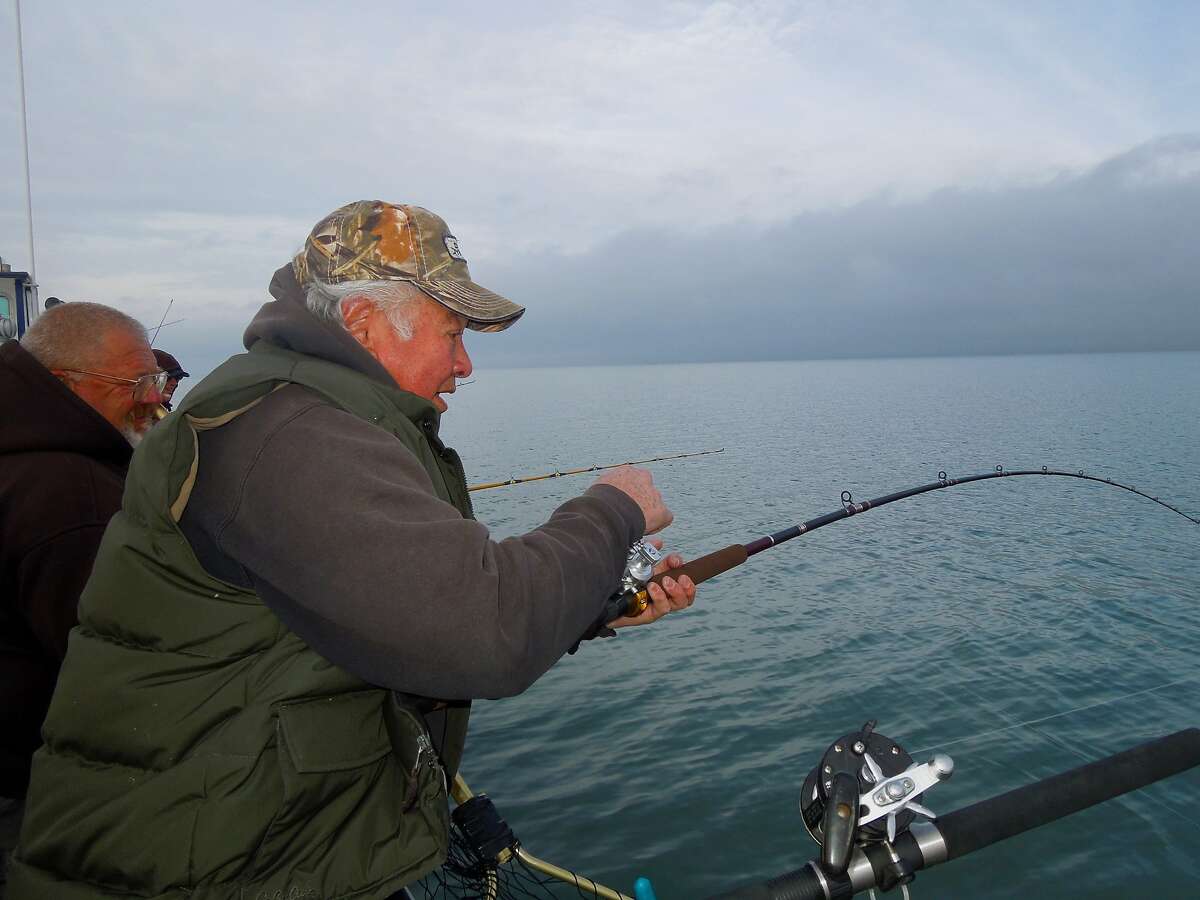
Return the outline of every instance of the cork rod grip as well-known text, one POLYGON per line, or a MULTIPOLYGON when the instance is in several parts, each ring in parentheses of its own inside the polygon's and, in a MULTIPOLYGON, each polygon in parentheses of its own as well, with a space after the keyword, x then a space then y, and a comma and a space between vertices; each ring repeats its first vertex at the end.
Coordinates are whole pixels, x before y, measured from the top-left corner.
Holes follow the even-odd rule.
POLYGON ((654 576, 651 581, 660 585, 665 577, 670 577, 677 580, 680 576, 687 575, 696 585, 745 562, 748 557, 745 545, 735 544, 686 563, 681 567, 654 576))

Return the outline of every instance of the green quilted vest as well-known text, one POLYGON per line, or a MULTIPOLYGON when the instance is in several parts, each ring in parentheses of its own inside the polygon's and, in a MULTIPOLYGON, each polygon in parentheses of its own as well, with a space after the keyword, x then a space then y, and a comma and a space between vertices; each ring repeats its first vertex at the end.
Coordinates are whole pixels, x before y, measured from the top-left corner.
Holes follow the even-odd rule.
MULTIPOLYGON (((441 498, 472 515, 460 459, 436 438, 436 414, 429 402, 348 369, 258 342, 253 351, 228 360, 189 395, 179 410, 152 430, 134 456, 122 507, 104 535, 44 730, 45 745, 37 754, 19 848, 10 868, 9 900, 140 898, 183 900, 318 900, 382 898, 443 863, 447 848, 446 774, 433 752, 424 725, 403 697, 363 682, 322 658, 282 624, 256 594, 212 577, 201 568, 178 527, 199 464, 196 432, 221 426, 256 405, 271 390, 292 382, 313 389, 341 408, 392 433, 421 460, 441 498)), ((464 745, 467 709, 453 709, 442 757, 451 779, 464 745)))

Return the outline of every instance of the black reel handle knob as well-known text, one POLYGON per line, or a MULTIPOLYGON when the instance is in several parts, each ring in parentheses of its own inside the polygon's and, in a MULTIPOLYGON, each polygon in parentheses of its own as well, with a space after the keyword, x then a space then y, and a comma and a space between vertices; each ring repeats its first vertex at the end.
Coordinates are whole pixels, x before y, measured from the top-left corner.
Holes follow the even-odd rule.
POLYGON ((855 777, 845 772, 839 772, 833 777, 822 822, 823 842, 821 846, 821 864, 830 874, 844 874, 848 868, 853 847, 853 840, 858 822, 858 783, 855 777))

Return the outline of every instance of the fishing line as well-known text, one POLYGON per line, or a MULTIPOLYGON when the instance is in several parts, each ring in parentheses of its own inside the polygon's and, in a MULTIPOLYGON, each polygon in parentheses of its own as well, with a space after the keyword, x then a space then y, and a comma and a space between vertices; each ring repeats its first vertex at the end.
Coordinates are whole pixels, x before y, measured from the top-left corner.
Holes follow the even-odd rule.
MULTIPOLYGON (((1085 711, 1188 682, 1197 680, 1197 675, 1188 678, 1131 693, 1118 697, 1033 720, 1018 722, 1004 728, 993 730, 915 751, 916 755, 966 742, 997 733, 1024 727, 1032 731, 1042 738, 1081 759, 1086 763, 1094 762, 1094 758, 1085 753, 1077 746, 1055 735, 1035 726, 1077 712, 1085 711)), ((1192 826, 1200 829, 1200 824, 1169 804, 1159 801, 1157 808, 1166 810, 1192 826)), ((973 695, 981 702, 991 707, 991 703, 966 685, 960 684, 957 689, 973 695)), ((996 712, 995 715, 1008 718, 1003 712, 996 712)))
MULTIPOLYGON (((1086 762, 1093 761, 1091 757, 1084 753, 1077 747, 1049 732, 1032 724, 1025 726, 1039 737, 1053 744, 1086 762)), ((960 681, 956 686, 956 691, 960 691, 973 697, 986 709, 995 716, 1009 721, 1014 728, 1022 724, 1015 721, 1016 717, 995 708, 995 703, 960 681)))
POLYGON ((932 745, 912 752, 913 755, 918 755, 1009 731, 1020 728, 1039 724, 1076 713, 1098 708, 1132 698, 1172 687, 1197 681, 1200 676, 1194 676, 1165 683, 1105 700, 1056 713, 981 732, 970 736, 932 745))
MULTIPOLYGON (((1028 728, 1041 738, 1068 752, 1087 763, 1095 762, 1095 757, 1084 752, 1076 745, 1048 731, 1029 724, 1028 728)), ((979 701, 990 708, 993 704, 978 693, 965 685, 959 684, 958 689, 973 696, 979 701)), ((1181 812, 1164 803, 1160 806, 1191 825, 1200 827, 1200 823, 1194 822, 1181 812)), ((1011 720, 1012 717, 1002 712, 995 712, 999 716, 1011 720)), ((1125 798, 1118 798, 1119 802, 1126 803, 1125 798)), ((1014 727, 1018 726, 1022 723, 1014 723, 1014 727)))

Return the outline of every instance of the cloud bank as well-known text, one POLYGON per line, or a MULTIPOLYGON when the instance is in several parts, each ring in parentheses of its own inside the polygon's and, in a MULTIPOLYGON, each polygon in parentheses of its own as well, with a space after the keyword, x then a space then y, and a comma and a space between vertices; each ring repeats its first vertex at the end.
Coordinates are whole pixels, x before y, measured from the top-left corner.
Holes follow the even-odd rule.
POLYGON ((584 254, 530 256, 507 268, 489 266, 487 283, 527 304, 530 311, 518 326, 502 335, 475 338, 478 359, 508 365, 815 358, 1200 349, 1200 135, 1164 138, 1115 157, 1083 173, 1036 186, 1004 189, 945 189, 919 201, 898 203, 882 196, 839 210, 808 213, 771 228, 729 222, 691 236, 660 228, 629 231, 584 254))
MULTIPOLYGON (((242 327, 265 297, 266 282, 319 217, 350 199, 373 197, 420 203, 447 217, 480 280, 527 303, 531 312, 516 330, 472 341, 483 365, 1196 347, 1195 270, 1186 241, 1195 232, 1199 6, 1122 3, 837 3, 773 0, 737 2, 470 2, 439 6, 364 2, 330 15, 322 1, 168 4, 123 0, 97 4, 41 0, 23 5, 39 279, 44 296, 98 300, 155 324, 170 298, 183 323, 162 334, 195 371, 238 348, 242 327)), ((22 184, 0 178, 0 253, 20 268, 26 262, 22 184)), ((15 80, 0 79, 0 172, 21 171, 15 80)), ((0 6, 0 54, 14 53, 11 7, 0 6)))

